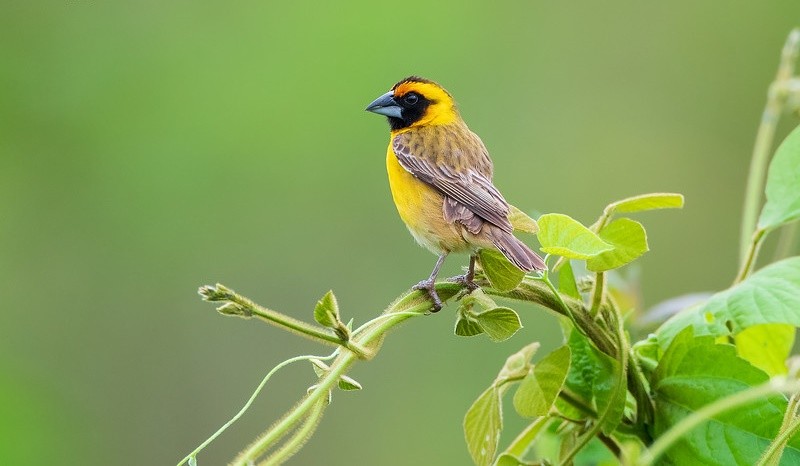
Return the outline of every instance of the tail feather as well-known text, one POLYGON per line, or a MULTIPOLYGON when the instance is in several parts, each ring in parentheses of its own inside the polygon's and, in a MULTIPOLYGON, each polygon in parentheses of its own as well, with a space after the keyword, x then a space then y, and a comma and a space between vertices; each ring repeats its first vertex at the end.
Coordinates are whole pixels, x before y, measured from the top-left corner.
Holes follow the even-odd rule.
POLYGON ((527 245, 510 233, 494 227, 489 235, 492 242, 505 257, 517 267, 525 272, 529 272, 535 270, 545 270, 546 266, 542 258, 528 247, 527 245))

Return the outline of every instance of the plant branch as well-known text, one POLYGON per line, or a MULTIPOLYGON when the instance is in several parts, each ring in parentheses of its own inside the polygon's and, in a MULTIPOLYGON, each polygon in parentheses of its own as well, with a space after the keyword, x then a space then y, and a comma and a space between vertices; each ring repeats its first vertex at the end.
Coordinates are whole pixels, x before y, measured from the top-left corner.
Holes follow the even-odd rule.
POLYGON ((354 353, 361 359, 370 359, 371 355, 361 347, 349 340, 343 339, 321 327, 315 326, 270 309, 262 307, 251 300, 220 284, 214 286, 204 286, 199 289, 199 293, 205 301, 227 303, 216 308, 221 314, 245 318, 256 317, 263 321, 320 343, 344 347, 354 353))
POLYGON ((592 294, 592 302, 590 311, 590 315, 594 318, 597 317, 599 310, 603 300, 604 290, 605 286, 605 282, 604 278, 605 276, 603 272, 597 272, 593 289, 592 294))
POLYGON ((654 409, 653 401, 648 392, 646 378, 633 351, 629 347, 629 362, 628 383, 632 394, 637 403, 637 416, 636 420, 637 432, 642 434, 638 436, 646 443, 651 440, 644 425, 651 422, 654 416, 655 407, 654 409))
POLYGON ((575 445, 570 451, 562 460, 562 464, 570 464, 577 453, 586 446, 591 439, 597 436, 602 430, 603 426, 610 415, 618 397, 623 394, 627 390, 628 356, 629 352, 626 343, 626 338, 621 317, 615 308, 615 313, 613 325, 616 330, 617 346, 619 351, 616 357, 619 367, 619 372, 617 380, 607 405, 590 429, 580 437, 575 445))
POLYGON ((303 445, 313 434, 321 419, 324 410, 328 404, 328 399, 322 398, 313 405, 303 423, 297 430, 291 438, 265 460, 258 466, 271 466, 281 464, 299 450, 303 445))
MULTIPOLYGON (((330 391, 357 360, 357 354, 353 352, 342 352, 336 357, 329 369, 303 399, 235 458, 232 464, 238 466, 246 466, 254 463, 278 441, 294 429, 303 419, 308 421, 297 428, 299 433, 289 439, 271 458, 279 458, 282 462, 297 451, 293 444, 304 441, 304 432, 311 432, 322 413, 314 414, 320 403, 324 402, 330 391)), ((402 296, 387 308, 381 316, 362 326, 351 335, 352 342, 360 348, 364 348, 372 357, 378 351, 381 341, 388 331, 410 318, 423 315, 430 310, 432 305, 427 295, 415 290, 402 296)), ((435 286, 442 300, 450 299, 460 290, 460 286, 453 283, 440 283, 435 286)))
POLYGON ((781 431, 771 444, 760 461, 756 466, 777 466, 779 463, 784 449, 788 441, 796 435, 800 430, 800 419, 796 419, 786 430, 781 431))
POLYGON ((564 386, 559 393, 559 397, 586 416, 597 419, 597 413, 591 405, 584 400, 578 395, 572 392, 568 387, 564 386))
POLYGON ((253 463, 273 445, 292 430, 294 426, 307 417, 318 402, 323 401, 328 396, 328 392, 337 384, 339 379, 352 365, 357 360, 353 353, 346 352, 339 355, 331 366, 330 371, 326 373, 309 393, 303 398, 301 402, 285 414, 282 418, 263 433, 230 463, 236 466, 248 466, 253 463))
POLYGON ((177 466, 180 466, 194 457, 221 434, 231 425, 241 417, 249 408, 270 378, 280 369, 292 363, 305 360, 316 359, 324 360, 331 359, 336 356, 336 352, 332 355, 323 357, 311 355, 298 356, 284 361, 273 368, 262 380, 240 411, 236 414, 205 441, 178 463, 177 466))
POLYGON ((740 236, 740 260, 742 264, 742 270, 746 269, 744 264, 749 261, 754 262, 753 258, 748 259, 749 253, 752 249, 750 242, 750 235, 755 231, 758 213, 760 208, 766 172, 777 126, 778 121, 781 115, 788 93, 787 85, 794 73, 794 66, 800 47, 800 30, 794 29, 788 36, 782 51, 780 62, 776 76, 769 88, 766 102, 757 134, 752 155, 745 196, 740 236))
POLYGON ((778 466, 782 453, 787 443, 800 429, 800 418, 797 417, 798 406, 800 405, 800 399, 795 392, 789 399, 779 433, 764 453, 757 464, 757 466, 778 466))
POLYGON ((751 242, 744 257, 744 260, 740 269, 734 281, 734 284, 741 282, 751 274, 760 248, 766 235, 767 230, 761 229, 757 229, 753 235, 751 242))
POLYGON ((572 309, 567 304, 546 274, 543 278, 545 283, 548 287, 560 305, 565 310, 577 329, 583 334, 601 351, 613 357, 616 353, 616 349, 613 342, 609 337, 607 333, 598 326, 583 306, 582 302, 577 312, 572 312, 572 309))

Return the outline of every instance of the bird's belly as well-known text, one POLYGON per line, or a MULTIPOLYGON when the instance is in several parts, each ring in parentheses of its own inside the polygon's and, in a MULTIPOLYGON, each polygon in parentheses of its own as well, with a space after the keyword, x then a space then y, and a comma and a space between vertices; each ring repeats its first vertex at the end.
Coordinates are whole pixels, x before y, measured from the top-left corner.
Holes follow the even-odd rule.
POLYGON ((456 252, 470 249, 470 245, 466 242, 462 236, 461 226, 449 223, 444 219, 443 204, 444 200, 442 195, 432 187, 414 177, 400 165, 390 146, 387 156, 387 168, 390 187, 394 202, 400 216, 418 243, 435 253, 440 254, 444 252, 456 252))

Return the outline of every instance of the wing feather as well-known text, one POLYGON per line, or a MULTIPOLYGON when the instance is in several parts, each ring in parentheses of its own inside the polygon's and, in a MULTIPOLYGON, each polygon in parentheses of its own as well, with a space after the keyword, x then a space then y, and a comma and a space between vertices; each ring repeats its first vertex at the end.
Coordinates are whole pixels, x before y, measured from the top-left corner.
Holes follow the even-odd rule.
POLYGON ((504 231, 511 232, 513 229, 508 219, 509 208, 504 198, 491 182, 492 168, 486 149, 478 137, 464 127, 462 132, 449 131, 444 134, 433 135, 422 132, 407 132, 397 135, 392 142, 394 152, 401 166, 417 178, 436 189, 456 203, 452 206, 446 198, 444 206, 446 217, 462 221, 471 230, 475 229, 475 222, 468 213, 461 210, 462 206, 485 221, 494 225, 504 231), (436 140, 444 136, 446 141, 436 140))

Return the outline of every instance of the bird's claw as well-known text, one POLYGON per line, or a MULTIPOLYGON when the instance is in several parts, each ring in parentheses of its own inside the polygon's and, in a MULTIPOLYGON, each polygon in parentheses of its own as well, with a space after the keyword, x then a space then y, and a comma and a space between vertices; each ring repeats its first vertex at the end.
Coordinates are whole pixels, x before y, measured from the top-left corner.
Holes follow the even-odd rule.
POLYGON ((432 312, 437 312, 441 310, 442 306, 442 302, 436 291, 434 281, 429 279, 421 281, 417 284, 412 287, 412 290, 423 290, 427 292, 432 302, 433 306, 432 312))
POLYGON ((467 289, 470 293, 471 292, 479 288, 479 286, 469 274, 460 275, 448 278, 447 281, 456 283, 467 289))

